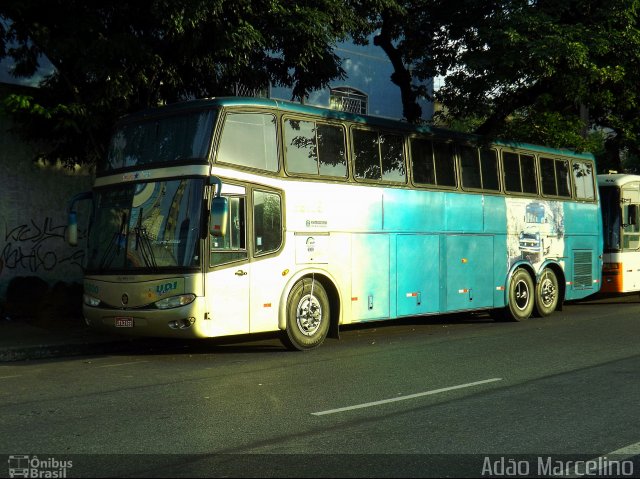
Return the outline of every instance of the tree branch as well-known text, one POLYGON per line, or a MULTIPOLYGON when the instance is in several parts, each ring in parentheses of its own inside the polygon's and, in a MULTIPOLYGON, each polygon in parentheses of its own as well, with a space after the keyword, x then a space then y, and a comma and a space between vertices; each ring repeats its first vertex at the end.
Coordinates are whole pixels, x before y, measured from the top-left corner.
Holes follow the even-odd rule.
POLYGON ((475 133, 482 136, 490 135, 499 130, 499 127, 504 124, 509 115, 521 108, 532 105, 540 96, 551 88, 551 82, 547 79, 543 79, 530 86, 524 87, 510 94, 499 98, 495 103, 493 111, 478 128, 476 128, 475 133))
POLYGON ((422 110, 420 106, 417 102, 417 95, 412 86, 412 79, 411 74, 403 63, 401 53, 397 48, 393 46, 390 33, 390 16, 386 13, 382 15, 383 19, 382 26, 380 33, 374 37, 373 41, 374 45, 381 47, 388 57, 394 69, 394 73, 391 76, 391 81, 400 88, 401 96, 403 107, 403 114, 407 121, 411 123, 417 123, 421 118, 422 114, 422 110))

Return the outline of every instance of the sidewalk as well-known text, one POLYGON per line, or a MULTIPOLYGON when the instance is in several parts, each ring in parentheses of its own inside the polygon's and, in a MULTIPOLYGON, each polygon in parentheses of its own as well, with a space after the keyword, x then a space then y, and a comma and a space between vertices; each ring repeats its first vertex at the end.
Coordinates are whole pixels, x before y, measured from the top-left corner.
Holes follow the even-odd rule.
POLYGON ((111 336, 97 333, 89 329, 81 320, 65 322, 65 324, 45 327, 23 320, 10 319, 0 315, 0 363, 18 361, 96 354, 132 349, 141 345, 136 343, 134 339, 117 336, 111 336))

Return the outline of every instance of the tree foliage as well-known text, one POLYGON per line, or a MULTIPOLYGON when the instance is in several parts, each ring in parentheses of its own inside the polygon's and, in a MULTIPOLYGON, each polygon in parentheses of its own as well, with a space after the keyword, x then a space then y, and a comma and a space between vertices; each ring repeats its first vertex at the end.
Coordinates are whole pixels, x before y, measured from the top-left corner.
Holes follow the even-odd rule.
POLYGON ((343 77, 344 73, 334 49, 335 43, 345 39, 348 34, 366 35, 368 25, 347 2, 340 0, 312 0, 292 2, 280 0, 147 0, 125 3, 108 0, 5 0, 0 5, 0 16, 6 20, 0 24, 0 58, 7 56, 15 61, 15 76, 31 76, 36 70, 43 55, 52 63, 54 70, 31 95, 17 94, 5 99, 4 104, 27 135, 40 137, 54 148, 46 154, 50 159, 62 159, 69 163, 93 162, 103 154, 110 126, 118 117, 125 113, 189 98, 219 96, 232 93, 238 84, 250 89, 263 88, 269 83, 292 88, 294 97, 303 98, 310 90, 326 86, 330 80, 343 77))
POLYGON ((347 36, 362 44, 375 31, 374 42, 386 52, 395 70, 390 80, 400 88, 406 120, 421 122, 420 97, 434 99, 442 106, 434 121, 478 133, 488 138, 504 138, 602 153, 601 168, 621 168, 620 158, 640 158, 640 118, 638 113, 640 74, 640 31, 638 20, 640 0, 368 0, 146 0, 121 5, 107 0, 66 1, 6 0, 0 4, 0 15, 8 21, 0 24, 0 57, 11 56, 16 62, 16 75, 32 75, 42 54, 49 58, 56 69, 32 95, 14 95, 3 102, 23 127, 55 146, 49 157, 90 163, 102 154, 111 123, 123 113, 193 97, 219 96, 231 93, 235 84, 258 89, 269 83, 292 88, 294 98, 303 98, 309 92, 345 75, 333 47, 347 36), (447 76, 444 85, 434 93, 425 89, 425 81, 436 76, 447 76))
POLYGON ((382 32, 393 40, 405 66, 411 66, 413 74, 420 78, 446 74, 445 84, 434 96, 443 107, 438 119, 448 124, 460 125, 463 119, 476 133, 489 137, 502 137, 579 150, 604 148, 613 163, 620 158, 621 151, 639 154, 638 88, 640 71, 640 31, 638 23, 639 0, 461 0, 454 2, 443 0, 409 0, 401 2, 406 15, 385 15, 380 22, 382 32))

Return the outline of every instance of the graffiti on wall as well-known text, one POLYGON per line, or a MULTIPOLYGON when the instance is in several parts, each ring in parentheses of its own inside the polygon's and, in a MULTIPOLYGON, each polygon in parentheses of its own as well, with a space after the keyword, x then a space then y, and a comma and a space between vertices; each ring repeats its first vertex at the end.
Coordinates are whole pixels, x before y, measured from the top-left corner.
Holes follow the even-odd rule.
MULTIPOLYGON (((66 242, 65 236, 66 232, 66 224, 58 224, 50 216, 39 220, 32 219, 27 223, 12 227, 5 223, 4 245, 1 245, 0 262, 0 274, 4 270, 20 270, 30 273, 40 273, 53 270, 58 267, 65 266, 82 269, 85 253, 84 248, 71 248, 66 242)), ((79 230, 79 239, 83 238, 87 233, 79 230)))

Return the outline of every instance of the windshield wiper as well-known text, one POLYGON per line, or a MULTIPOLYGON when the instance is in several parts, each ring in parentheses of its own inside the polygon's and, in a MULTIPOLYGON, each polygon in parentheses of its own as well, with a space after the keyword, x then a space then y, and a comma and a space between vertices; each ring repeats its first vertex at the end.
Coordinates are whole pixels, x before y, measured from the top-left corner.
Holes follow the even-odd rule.
POLYGON ((120 227, 118 232, 115 232, 109 243, 108 247, 100 261, 99 270, 105 270, 110 266, 116 256, 119 256, 121 251, 126 247, 126 240, 127 234, 126 230, 127 224, 127 215, 123 211, 120 227))
POLYGON ((152 245, 146 230, 142 225, 143 208, 140 208, 137 225, 134 229, 135 235, 135 244, 134 249, 140 251, 140 254, 146 266, 157 270, 157 265, 152 245))

